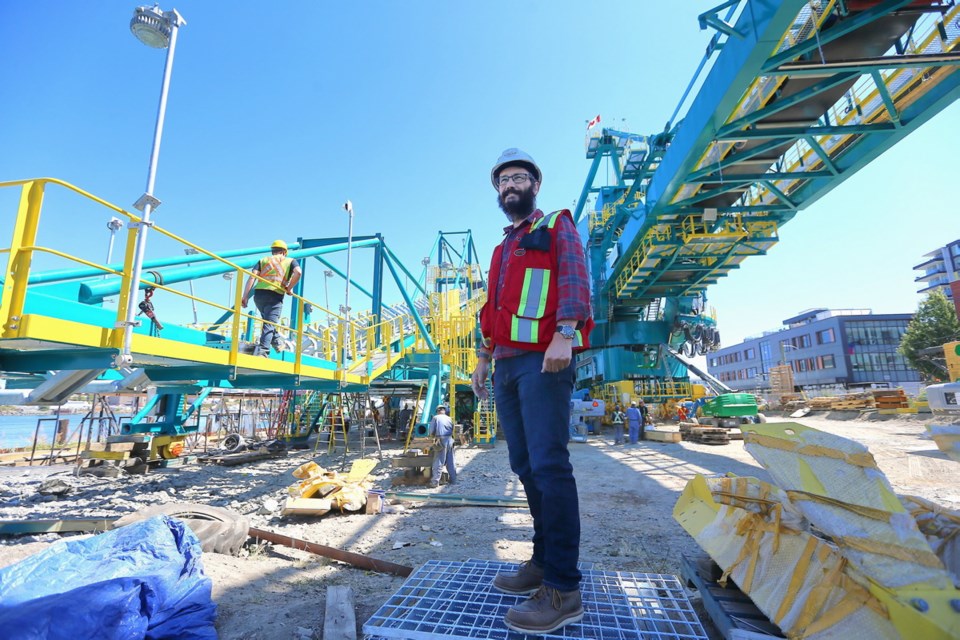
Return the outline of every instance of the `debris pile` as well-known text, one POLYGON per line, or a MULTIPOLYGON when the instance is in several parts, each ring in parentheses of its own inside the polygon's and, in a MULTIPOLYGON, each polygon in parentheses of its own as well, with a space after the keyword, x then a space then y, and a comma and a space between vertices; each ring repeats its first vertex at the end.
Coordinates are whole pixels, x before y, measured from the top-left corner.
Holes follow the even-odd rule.
POLYGON ((327 470, 312 461, 303 464, 293 471, 293 476, 301 480, 288 489, 289 496, 283 509, 283 515, 323 515, 334 509, 345 511, 360 511, 366 504, 368 491, 372 490, 372 483, 366 478, 377 462, 366 459, 361 459, 354 462, 349 473, 344 475, 332 470, 327 470))

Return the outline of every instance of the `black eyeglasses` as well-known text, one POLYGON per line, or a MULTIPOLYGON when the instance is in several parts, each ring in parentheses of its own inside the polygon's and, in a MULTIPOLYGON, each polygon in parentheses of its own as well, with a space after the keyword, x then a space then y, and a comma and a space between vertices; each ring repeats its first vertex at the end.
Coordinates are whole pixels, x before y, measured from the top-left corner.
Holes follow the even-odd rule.
POLYGON ((516 185, 520 185, 524 184, 533 177, 527 173, 521 173, 508 176, 502 176, 497 179, 497 183, 498 187, 503 187, 511 182, 516 185))

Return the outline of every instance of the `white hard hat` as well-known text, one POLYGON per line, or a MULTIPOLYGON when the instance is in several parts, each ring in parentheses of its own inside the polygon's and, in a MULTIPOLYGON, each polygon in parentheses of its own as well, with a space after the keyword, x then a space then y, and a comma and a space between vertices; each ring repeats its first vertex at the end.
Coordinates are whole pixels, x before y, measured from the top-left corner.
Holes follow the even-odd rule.
POLYGON ((532 171, 537 182, 542 184, 542 174, 538 166, 531 156, 518 148, 510 148, 503 151, 491 171, 491 180, 494 187, 497 188, 497 176, 501 169, 509 165, 520 165, 525 166, 532 171))

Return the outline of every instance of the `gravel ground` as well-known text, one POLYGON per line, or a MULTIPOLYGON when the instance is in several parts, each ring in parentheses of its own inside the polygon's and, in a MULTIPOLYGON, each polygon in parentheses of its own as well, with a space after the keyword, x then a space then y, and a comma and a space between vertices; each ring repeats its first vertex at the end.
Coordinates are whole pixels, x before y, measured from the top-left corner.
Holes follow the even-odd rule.
MULTIPOLYGON (((312 450, 238 467, 190 466, 113 479, 73 475, 71 467, 33 468, 0 468, 0 520, 15 520, 120 516, 150 505, 175 502, 195 502, 228 508, 247 515, 253 526, 414 567, 431 559, 520 561, 530 557, 532 524, 524 508, 434 506, 410 501, 388 506, 391 512, 377 515, 331 513, 319 518, 285 518, 264 510, 264 502, 285 500, 286 488, 295 481, 290 472, 310 458, 326 468, 337 469, 343 455, 313 457, 312 450), (42 481, 57 477, 74 488, 64 497, 43 496, 36 492, 42 481)), ((679 574, 681 555, 697 553, 699 548, 671 517, 673 507, 686 482, 696 473, 749 475, 769 479, 738 441, 724 446, 643 442, 635 446, 612 446, 610 436, 595 436, 587 444, 570 444, 579 489, 582 524, 581 560, 599 570, 679 574)), ((218 631, 223 639, 322 638, 325 592, 330 585, 350 586, 355 593, 358 628, 402 583, 403 578, 364 571, 314 555, 277 546, 249 544, 241 558, 205 553, 203 566, 214 582, 214 598, 219 606, 218 631)), ((960 508, 960 465, 947 458, 925 434, 924 419, 899 416, 861 418, 855 413, 809 415, 798 422, 862 442, 868 447, 897 492, 922 496, 951 509, 960 508)), ((505 442, 491 449, 457 448, 458 484, 435 490, 411 487, 403 490, 464 495, 522 497, 523 490, 509 469, 505 442)), ((61 539, 57 534, 0 539, 0 566, 8 565, 61 539)), ((390 490, 390 479, 399 473, 385 459, 400 454, 400 448, 387 448, 371 479, 378 488, 390 490)), ((711 627, 698 605, 705 627, 711 627)))

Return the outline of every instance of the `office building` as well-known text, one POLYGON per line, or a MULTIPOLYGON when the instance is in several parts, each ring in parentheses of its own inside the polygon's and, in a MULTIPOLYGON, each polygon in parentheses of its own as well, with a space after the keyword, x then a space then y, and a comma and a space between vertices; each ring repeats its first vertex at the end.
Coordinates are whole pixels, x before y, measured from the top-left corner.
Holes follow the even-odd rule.
POLYGON ((902 387, 909 393, 916 393, 921 385, 921 377, 896 350, 913 314, 874 314, 868 309, 811 309, 783 321, 785 328, 748 339, 739 344, 725 347, 707 356, 708 372, 735 390, 763 393, 770 389, 769 375, 771 367, 786 363, 792 368, 795 386, 806 391, 870 388, 891 388, 902 387))

